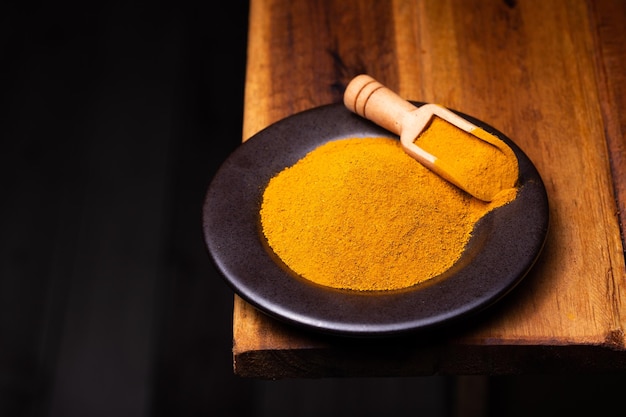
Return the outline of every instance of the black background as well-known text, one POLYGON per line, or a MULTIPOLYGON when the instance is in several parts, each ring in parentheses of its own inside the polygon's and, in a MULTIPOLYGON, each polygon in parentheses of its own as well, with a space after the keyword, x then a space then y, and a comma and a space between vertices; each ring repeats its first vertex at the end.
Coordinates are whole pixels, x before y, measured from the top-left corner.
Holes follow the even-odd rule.
POLYGON ((235 0, 227 4, 207 2, 103 2, 0 5, 0 198, 0 416, 248 416, 417 415, 437 416, 472 415, 471 409, 457 410, 459 386, 483 385, 488 389, 486 404, 477 397, 475 406, 492 415, 550 415, 555 412, 591 412, 620 415, 613 405, 622 396, 622 375, 530 376, 486 378, 433 377, 264 381, 239 378, 232 373, 232 294, 213 268, 204 249, 201 232, 201 206, 206 188, 217 167, 241 141, 248 10, 248 2, 235 0))

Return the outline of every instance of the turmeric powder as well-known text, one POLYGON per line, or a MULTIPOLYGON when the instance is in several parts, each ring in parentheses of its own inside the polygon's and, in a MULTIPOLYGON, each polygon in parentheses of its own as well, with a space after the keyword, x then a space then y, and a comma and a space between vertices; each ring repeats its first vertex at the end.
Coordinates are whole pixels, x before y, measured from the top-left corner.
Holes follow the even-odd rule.
POLYGON ((435 116, 428 127, 415 141, 418 146, 439 159, 434 163, 442 168, 440 173, 449 173, 455 179, 470 179, 481 178, 472 184, 472 189, 476 195, 492 195, 516 182, 519 174, 516 158, 511 148, 507 146, 496 137, 479 128, 473 130, 471 134, 465 132, 453 125, 435 116), (446 140, 439 140, 443 136, 446 140), (500 141, 499 145, 493 142, 500 141))
MULTIPOLYGON (((260 213, 261 227, 271 249, 293 272, 310 281, 328 287, 360 291, 386 291, 407 288, 442 274, 459 260, 478 220, 491 210, 515 199, 516 189, 505 190, 490 204, 476 199, 427 169, 404 152, 399 142, 391 138, 369 137, 339 139, 319 146, 297 162, 274 176, 264 190, 260 213)), ((421 146, 426 149, 445 144, 451 134, 439 132, 419 138, 421 146)), ((502 169, 507 169, 506 164, 517 164, 517 160, 507 159, 502 169)), ((472 158, 486 158, 474 151, 472 158)), ((476 161, 468 160, 468 172, 476 161)))

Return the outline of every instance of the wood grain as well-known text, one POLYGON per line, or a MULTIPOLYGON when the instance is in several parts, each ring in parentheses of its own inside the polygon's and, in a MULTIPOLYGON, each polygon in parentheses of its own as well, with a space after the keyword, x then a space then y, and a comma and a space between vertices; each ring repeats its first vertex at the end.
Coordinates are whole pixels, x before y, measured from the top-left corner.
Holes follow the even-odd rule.
POLYGON ((626 95, 626 55, 622 40, 626 38, 626 4, 618 1, 442 1, 434 2, 414 0, 369 2, 355 1, 253 0, 251 4, 243 138, 247 139, 262 128, 296 112, 329 103, 340 102, 347 81, 359 73, 368 73, 407 99, 438 103, 482 119, 514 139, 537 166, 549 194, 551 225, 544 253, 521 287, 488 317, 441 340, 405 342, 398 364, 398 345, 393 342, 357 345, 305 333, 274 322, 235 296, 234 310, 234 345, 235 373, 248 376, 270 377, 362 374, 357 364, 345 364, 349 354, 360 358, 372 375, 448 373, 499 373, 532 371, 543 357, 547 369, 559 370, 559 358, 595 355, 577 366, 592 369, 624 365, 626 310, 626 276, 620 226, 624 224, 626 189, 625 146, 626 118, 621 111, 626 95))

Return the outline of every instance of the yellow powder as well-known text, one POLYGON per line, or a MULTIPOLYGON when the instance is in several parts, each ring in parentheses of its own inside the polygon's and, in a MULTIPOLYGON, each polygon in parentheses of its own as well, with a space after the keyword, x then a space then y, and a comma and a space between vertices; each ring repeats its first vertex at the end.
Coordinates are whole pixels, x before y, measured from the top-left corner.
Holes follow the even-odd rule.
POLYGON ((488 201, 501 190, 514 187, 519 175, 517 160, 511 148, 499 139, 480 128, 476 129, 470 134, 435 116, 430 125, 417 139, 414 143, 439 159, 434 163, 441 168, 440 174, 449 174, 448 180, 467 186, 462 188, 471 189, 474 196, 481 197, 488 201))
MULTIPOLYGON (((470 237, 475 223, 489 211, 512 200, 516 194, 516 189, 509 189, 489 204, 474 198, 427 169, 404 152, 399 142, 388 138, 349 138, 326 143, 272 178, 264 191, 260 215, 262 230, 272 250, 294 272, 304 278, 324 286, 360 291, 393 290, 409 287, 445 272, 459 259, 470 237)), ((431 140, 425 137, 422 147, 431 140)))

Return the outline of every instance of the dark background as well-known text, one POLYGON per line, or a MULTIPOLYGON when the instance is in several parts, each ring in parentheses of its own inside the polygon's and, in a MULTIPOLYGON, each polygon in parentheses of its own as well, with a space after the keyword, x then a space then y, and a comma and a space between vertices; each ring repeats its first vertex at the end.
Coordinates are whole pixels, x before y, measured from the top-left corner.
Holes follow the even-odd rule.
POLYGON ((204 249, 201 232, 201 206, 206 188, 218 166, 241 141, 248 3, 236 0, 227 4, 207 2, 86 2, 82 4, 21 4, 0 6, 0 416, 146 416, 266 416, 413 415, 436 416, 471 415, 471 409, 457 410, 459 403, 495 415, 550 415, 554 412, 594 411, 610 415, 623 387, 621 375, 574 375, 482 378, 435 377, 264 381, 238 378, 232 373, 232 293, 213 268, 204 249), (458 402, 459 388, 473 385, 486 388, 486 401, 458 402))

